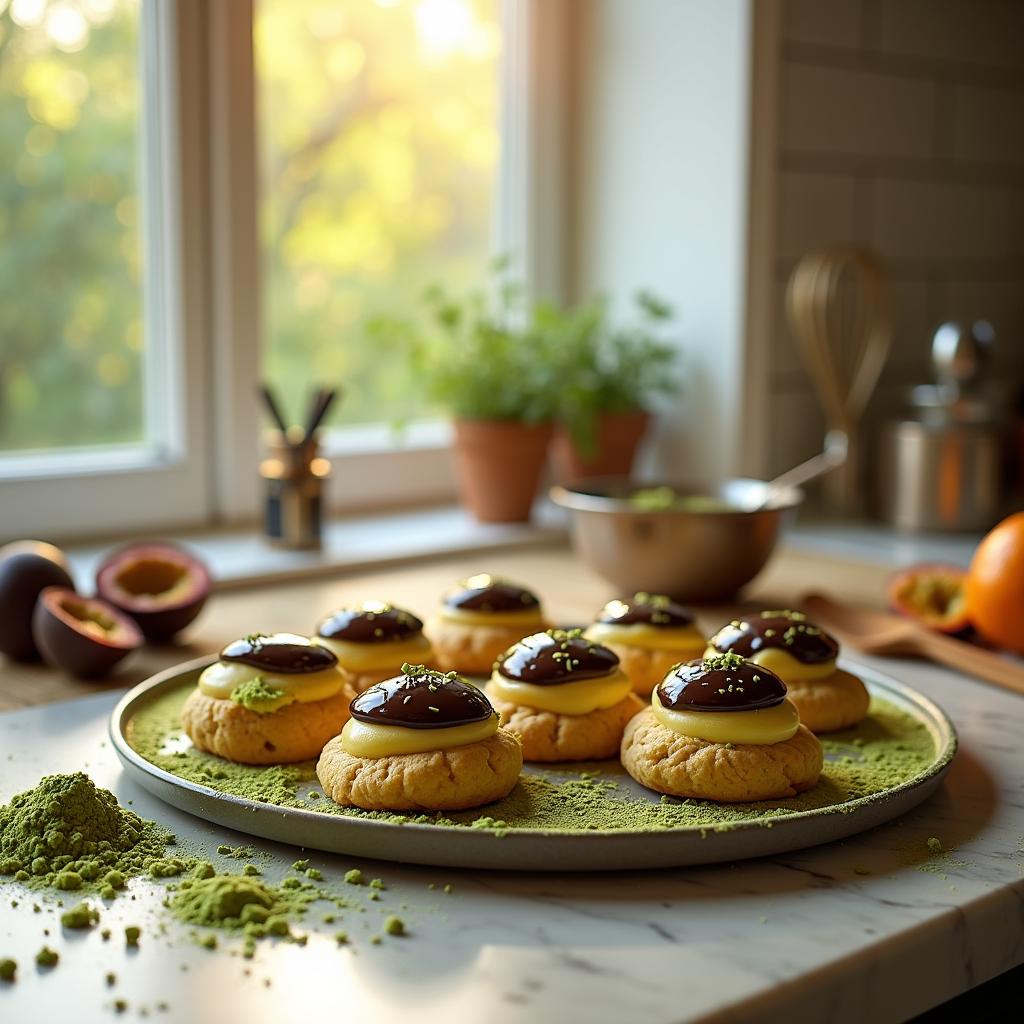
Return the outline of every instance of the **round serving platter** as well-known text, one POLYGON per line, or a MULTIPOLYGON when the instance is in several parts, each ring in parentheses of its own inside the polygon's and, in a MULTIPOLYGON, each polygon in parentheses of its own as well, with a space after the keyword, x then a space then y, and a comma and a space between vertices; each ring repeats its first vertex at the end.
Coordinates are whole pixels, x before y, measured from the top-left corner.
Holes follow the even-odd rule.
MULTIPOLYGON (((111 741, 128 775, 163 801, 210 822, 267 839, 335 853, 425 865, 489 869, 578 871, 655 868, 715 863, 771 855, 830 842, 870 829, 911 809, 932 794, 940 784, 956 752, 957 740, 952 723, 938 706, 912 688, 863 666, 846 662, 842 666, 862 677, 873 695, 911 716, 927 730, 935 750, 929 764, 910 778, 872 795, 780 816, 731 822, 727 828, 691 826, 653 830, 555 831, 518 827, 508 830, 377 820, 256 802, 182 778, 152 763, 133 748, 129 740, 132 720, 157 699, 196 680, 201 670, 215 659, 207 657, 163 671, 133 688, 115 707, 110 722, 111 741)), ((613 780, 626 798, 660 802, 660 796, 636 784, 616 762, 606 762, 599 774, 613 780)), ((558 766, 526 766, 523 773, 542 771, 549 777, 558 766)))

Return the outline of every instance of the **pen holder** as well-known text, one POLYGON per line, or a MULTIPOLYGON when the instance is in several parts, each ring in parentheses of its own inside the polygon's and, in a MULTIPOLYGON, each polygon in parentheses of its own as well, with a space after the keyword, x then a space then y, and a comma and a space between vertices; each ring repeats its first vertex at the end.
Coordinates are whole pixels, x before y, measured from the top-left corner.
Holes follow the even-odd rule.
POLYGON ((276 546, 295 549, 314 549, 321 547, 323 506, 323 484, 330 471, 330 462, 319 454, 319 445, 315 436, 297 443, 291 443, 278 430, 269 434, 267 457, 261 462, 259 472, 264 482, 265 502, 265 536, 276 546))

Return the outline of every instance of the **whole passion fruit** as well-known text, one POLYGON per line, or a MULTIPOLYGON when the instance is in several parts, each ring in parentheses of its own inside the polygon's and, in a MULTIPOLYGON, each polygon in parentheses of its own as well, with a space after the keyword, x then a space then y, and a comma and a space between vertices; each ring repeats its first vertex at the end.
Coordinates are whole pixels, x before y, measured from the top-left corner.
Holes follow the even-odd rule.
POLYGON ((888 587, 888 596, 891 607, 900 614, 916 620, 929 628, 948 634, 960 634, 970 629, 965 590, 965 571, 955 566, 936 564, 919 564, 900 571, 891 578, 888 587))
POLYGON ((107 603, 96 598, 84 598, 67 588, 56 586, 44 589, 36 603, 32 619, 32 633, 38 648, 47 663, 82 678, 96 678, 104 675, 128 654, 143 643, 142 633, 132 620, 107 603))
POLYGON ((34 607, 40 594, 46 587, 57 586, 75 589, 66 558, 59 548, 41 541, 18 541, 0 548, 0 652, 17 661, 36 661, 41 656, 32 636, 31 624, 34 607))
POLYGON ((142 632, 148 639, 162 641, 170 639, 187 626, 198 616, 209 594, 212 582, 209 570, 199 558, 183 548, 164 542, 147 542, 123 547, 106 558, 98 570, 96 584, 98 596, 135 620, 142 632))

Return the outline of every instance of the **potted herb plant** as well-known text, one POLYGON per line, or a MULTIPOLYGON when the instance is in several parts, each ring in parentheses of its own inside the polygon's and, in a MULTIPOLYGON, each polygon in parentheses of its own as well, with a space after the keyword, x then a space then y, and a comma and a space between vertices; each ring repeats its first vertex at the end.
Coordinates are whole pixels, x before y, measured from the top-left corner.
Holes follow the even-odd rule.
POLYGON ((394 321, 376 321, 372 333, 403 336, 405 350, 415 362, 418 375, 431 402, 445 408, 453 418, 455 463, 463 502, 480 522, 519 522, 528 520, 547 458, 555 407, 550 362, 537 348, 545 338, 529 328, 521 288, 504 278, 504 264, 498 263, 494 293, 475 292, 463 300, 453 298, 438 285, 425 293, 428 315, 426 327, 394 321))
POLYGON ((673 317, 671 308, 648 293, 639 292, 636 299, 636 322, 624 327, 610 327, 607 301, 597 298, 572 310, 540 309, 534 315, 535 328, 549 332, 548 351, 555 353, 560 364, 557 419, 551 452, 555 476, 563 484, 572 485, 587 477, 630 475, 636 452, 650 422, 650 406, 655 395, 675 393, 678 386, 673 371, 677 351, 661 334, 673 317))

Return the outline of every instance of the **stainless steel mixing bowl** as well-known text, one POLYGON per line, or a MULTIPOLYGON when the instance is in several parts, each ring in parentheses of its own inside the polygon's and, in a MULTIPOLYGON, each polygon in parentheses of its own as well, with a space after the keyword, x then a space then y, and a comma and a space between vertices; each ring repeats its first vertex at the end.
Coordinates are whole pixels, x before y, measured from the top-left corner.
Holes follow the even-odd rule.
POLYGON ((712 488, 666 482, 642 483, 611 479, 586 481, 571 488, 556 486, 550 492, 553 502, 570 510, 574 549, 587 564, 625 594, 641 591, 666 594, 685 602, 720 602, 733 596, 763 568, 772 553, 782 526, 803 500, 803 492, 795 487, 770 492, 764 480, 732 479, 712 488), (631 502, 631 495, 657 487, 669 487, 685 500, 689 495, 698 499, 689 507, 648 510, 631 502), (701 504, 699 498, 715 499, 701 504))

